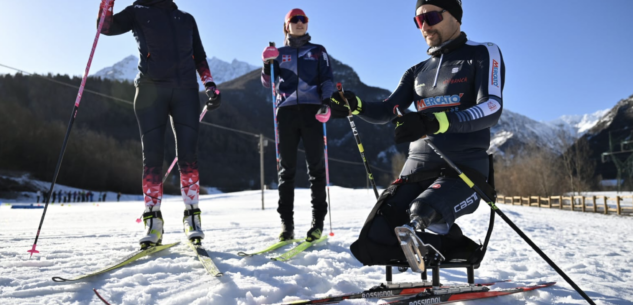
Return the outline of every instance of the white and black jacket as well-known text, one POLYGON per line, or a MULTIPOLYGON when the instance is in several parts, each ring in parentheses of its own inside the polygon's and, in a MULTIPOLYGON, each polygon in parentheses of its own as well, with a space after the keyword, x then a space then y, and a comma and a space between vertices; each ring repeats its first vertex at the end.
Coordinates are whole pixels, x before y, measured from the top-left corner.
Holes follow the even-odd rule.
MULTIPOLYGON (((440 132, 429 137, 435 145, 456 162, 487 159, 486 152, 490 144, 490 127, 496 124, 500 117, 502 110, 503 91, 505 76, 505 67, 500 49, 493 43, 477 43, 466 39, 466 34, 462 32, 459 37, 440 47, 431 48, 428 52, 432 57, 412 67, 405 72, 398 86, 391 96, 382 102, 364 103, 360 117, 369 122, 383 124, 395 119, 394 106, 404 112, 413 102, 418 112, 431 115, 442 112, 446 115, 444 121, 440 120, 440 132)), ((410 157, 418 161, 442 161, 421 139, 410 144, 410 157)))

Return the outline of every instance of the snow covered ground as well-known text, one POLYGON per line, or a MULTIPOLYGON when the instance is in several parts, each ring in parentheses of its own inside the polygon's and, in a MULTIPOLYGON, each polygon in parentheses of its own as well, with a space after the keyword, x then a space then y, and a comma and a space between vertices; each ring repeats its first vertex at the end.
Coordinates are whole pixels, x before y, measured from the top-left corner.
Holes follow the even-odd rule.
MULTIPOLYGON (((261 211, 261 192, 254 191, 202 196, 203 226, 207 235, 205 242, 224 276, 220 279, 208 276, 191 251, 182 244, 118 270, 79 283, 55 283, 50 280, 54 276, 71 277, 103 267, 137 248, 143 229, 135 220, 142 213, 143 205, 141 201, 94 203, 74 203, 70 206, 51 205, 38 244, 39 254, 29 260, 27 251, 32 245, 42 210, 15 210, 3 205, 0 210, 0 304, 101 304, 91 290, 96 287, 112 304, 267 304, 360 291, 384 281, 384 267, 364 267, 349 253, 349 246, 355 239, 374 201, 372 191, 333 187, 331 191, 333 230, 335 234, 328 242, 310 249, 289 262, 274 262, 263 256, 245 258, 237 257, 236 252, 259 249, 274 242, 279 231, 279 222, 276 210, 277 191, 266 191, 266 209, 261 211)), ((633 218, 516 206, 500 205, 501 209, 581 287, 599 304, 633 304, 633 218)), ((506 278, 514 281, 493 286, 507 288, 534 281, 558 281, 556 286, 527 293, 471 302, 467 304, 587 304, 584 300, 550 268, 502 219, 498 218, 486 258, 475 274, 479 282, 506 278)), ((178 197, 171 197, 162 204, 166 224, 165 242, 184 240, 180 224, 183 206, 178 197)), ((483 239, 490 211, 483 204, 475 214, 461 218, 459 222, 465 233, 476 240, 483 239)), ((309 190, 297 190, 295 214, 298 234, 306 234, 310 220, 309 190)), ((461 283, 467 278, 464 270, 453 269, 441 272, 441 281, 445 284, 461 283)), ((416 281, 419 276, 410 272, 399 273, 394 269, 394 281, 416 281)), ((380 304, 379 300, 367 301, 355 300, 342 304, 380 304)))

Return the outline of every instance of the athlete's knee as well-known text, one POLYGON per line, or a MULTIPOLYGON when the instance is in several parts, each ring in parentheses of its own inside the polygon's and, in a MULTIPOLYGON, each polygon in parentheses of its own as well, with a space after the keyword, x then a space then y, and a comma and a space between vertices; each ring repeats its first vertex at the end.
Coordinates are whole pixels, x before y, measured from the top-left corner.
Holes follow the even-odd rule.
POLYGON ((410 212, 410 220, 418 229, 422 230, 428 227, 432 224, 443 223, 445 218, 442 213, 442 212, 435 207, 424 198, 418 198, 412 202, 409 210, 410 212))

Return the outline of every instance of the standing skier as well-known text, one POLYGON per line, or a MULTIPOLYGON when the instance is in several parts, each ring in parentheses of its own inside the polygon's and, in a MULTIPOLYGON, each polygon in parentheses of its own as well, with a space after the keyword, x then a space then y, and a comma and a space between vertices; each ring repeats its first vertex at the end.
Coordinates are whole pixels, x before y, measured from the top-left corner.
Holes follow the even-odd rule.
POLYGON ((280 241, 284 241, 294 239, 294 191, 298 144, 302 139, 306 154, 306 159, 312 196, 312 225, 307 234, 307 241, 312 241, 320 238, 323 231, 324 219, 327 213, 326 190, 326 178, 324 152, 323 129, 322 123, 327 122, 330 116, 329 98, 335 91, 331 63, 324 47, 310 42, 311 38, 307 31, 309 19, 301 9, 292 9, 284 19, 285 46, 278 49, 274 47, 267 47, 262 54, 264 65, 261 77, 262 83, 265 87, 270 88, 271 60, 273 64, 276 88, 276 99, 279 139, 279 203, 278 210, 282 223, 282 231, 279 237, 280 241))
POLYGON ((480 175, 484 180, 489 174, 489 158, 486 152, 490 141, 490 127, 496 124, 501 114, 505 69, 500 49, 494 43, 478 43, 468 40, 461 30, 462 9, 460 0, 418 0, 414 20, 429 46, 427 53, 431 58, 413 66, 405 72, 396 90, 383 102, 365 102, 348 90, 344 95, 349 102, 348 109, 337 92, 332 97, 332 111, 334 117, 345 117, 350 109, 366 121, 377 124, 382 124, 392 121, 396 124, 395 139, 397 143, 410 142, 409 156, 401 172, 402 179, 397 180, 381 197, 368 219, 358 239, 350 248, 358 260, 367 265, 387 264, 391 261, 402 261, 404 257, 393 228, 409 223, 419 231, 430 230, 440 235, 426 235, 421 239, 436 243, 441 251, 449 251, 451 247, 470 248, 474 242, 465 238, 455 223, 456 218, 472 213, 478 208, 480 198, 471 188, 448 169, 444 161, 434 153, 422 138, 426 136, 468 175, 480 175), (413 103, 418 110, 397 118, 397 109, 403 112, 413 103))
POLYGON ((199 186, 199 178, 197 160, 197 148, 200 108, 196 75, 197 70, 208 95, 207 109, 212 110, 220 106, 221 98, 211 75, 195 20, 190 14, 180 11, 173 0, 139 0, 113 16, 113 0, 108 8, 103 1, 99 10, 108 10, 102 32, 106 35, 118 35, 132 31, 137 41, 140 55, 139 72, 135 80, 136 92, 134 107, 140 130, 144 163, 142 184, 145 206, 143 217, 147 233, 140 241, 142 249, 162 243, 163 220, 160 208, 163 193, 162 172, 165 130, 170 117, 177 145, 177 154, 181 180, 181 191, 185 206, 183 222, 185 234, 195 244, 199 244, 205 236, 201 228, 200 211, 198 206, 199 186))

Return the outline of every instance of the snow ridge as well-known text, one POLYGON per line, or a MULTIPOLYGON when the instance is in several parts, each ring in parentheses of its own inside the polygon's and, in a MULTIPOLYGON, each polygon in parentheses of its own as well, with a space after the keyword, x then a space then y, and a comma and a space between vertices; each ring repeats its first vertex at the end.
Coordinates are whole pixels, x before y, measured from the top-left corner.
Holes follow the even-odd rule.
MULTIPOLYGON (((232 80, 255 70, 259 67, 235 59, 230 63, 214 57, 210 59, 206 58, 216 84, 218 84, 232 80)), ((139 60, 137 56, 131 55, 111 66, 112 67, 103 68, 92 75, 104 79, 133 82, 138 73, 138 64, 139 60)), ((204 88, 201 82, 199 80, 200 88, 204 88)))

